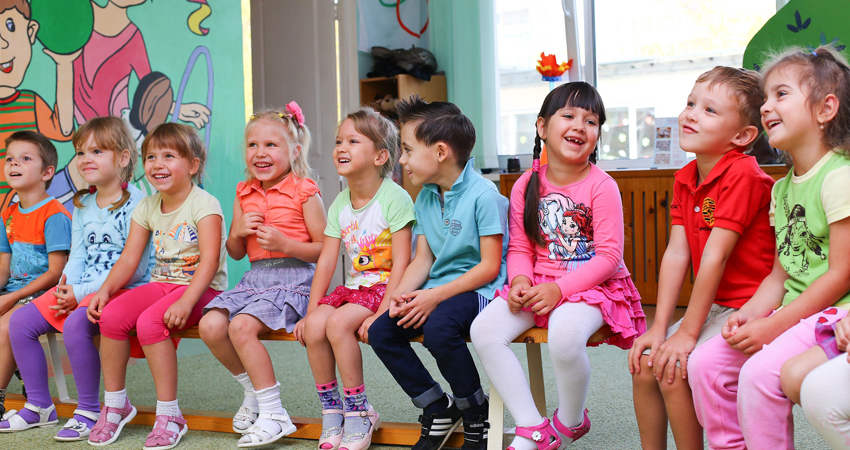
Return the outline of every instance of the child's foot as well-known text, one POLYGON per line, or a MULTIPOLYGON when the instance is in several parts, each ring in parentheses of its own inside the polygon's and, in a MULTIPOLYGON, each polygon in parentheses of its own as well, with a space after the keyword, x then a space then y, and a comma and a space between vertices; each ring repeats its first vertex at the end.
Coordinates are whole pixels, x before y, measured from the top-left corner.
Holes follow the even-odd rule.
POLYGON ((126 424, 136 416, 136 408, 131 405, 128 398, 125 398, 125 404, 123 408, 118 408, 106 406, 102 409, 97 421, 91 430, 87 441, 92 445, 99 446, 110 444, 118 438, 125 424, 126 424))
POLYGON ((152 449, 164 450, 173 448, 177 445, 188 430, 188 426, 182 416, 174 417, 176 416, 157 415, 153 429, 148 435, 143 448, 147 450, 152 449))
POLYGON ((515 450, 555 450, 559 449, 563 441, 549 420, 544 418, 544 421, 539 425, 528 427, 516 427, 515 437, 508 449, 515 450))
POLYGON ((243 404, 234 416, 232 422, 233 430, 238 433, 243 434, 254 424, 258 417, 258 408, 252 408, 243 404))
POLYGON ((381 422, 379 416, 371 406, 366 410, 362 411, 350 411, 345 413, 344 430, 340 446, 340 450, 366 450, 371 444, 371 440, 374 430, 378 429, 381 422))
POLYGON ((238 442, 237 447, 241 448, 262 446, 274 442, 287 435, 294 433, 296 429, 285 409, 283 414, 261 412, 255 424, 248 429, 238 442))
POLYGON ((337 450, 342 442, 343 432, 344 411, 341 409, 323 409, 322 412, 323 427, 318 446, 318 450, 337 450))
POLYGON ((578 426, 572 427, 567 427, 562 424, 558 418, 558 410, 556 409, 552 423, 562 440, 562 444, 558 450, 562 450, 568 447, 571 443, 576 441, 588 433, 591 427, 587 409, 584 410, 582 422, 578 426))
POLYGON ((484 450, 487 448, 488 430, 490 426, 488 421, 489 403, 485 402, 483 405, 475 407, 476 412, 470 412, 470 410, 464 410, 463 426, 464 430, 464 442, 461 448, 463 450, 484 450))
POLYGON ((420 438, 411 450, 438 450, 443 447, 453 431, 459 426, 462 421, 462 412, 457 407, 452 396, 447 394, 449 406, 444 410, 429 414, 424 414, 420 416, 419 420, 422 425, 421 434, 420 438))
POLYGON ((57 416, 54 405, 44 408, 39 407, 30 403, 26 403, 21 411, 12 410, 4 414, 0 423, 0 432, 13 432, 25 430, 37 427, 43 427, 58 424, 57 416))
POLYGON ((66 422, 66 423, 54 438, 58 441, 78 441, 87 439, 98 418, 98 413, 78 409, 74 411, 74 416, 66 422))

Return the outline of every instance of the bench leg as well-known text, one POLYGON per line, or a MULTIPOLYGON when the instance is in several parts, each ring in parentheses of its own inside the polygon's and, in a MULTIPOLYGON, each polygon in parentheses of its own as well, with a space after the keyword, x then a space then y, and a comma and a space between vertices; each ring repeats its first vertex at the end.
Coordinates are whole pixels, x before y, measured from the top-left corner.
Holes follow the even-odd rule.
POLYGON ((545 387, 543 375, 541 348, 540 343, 527 343, 526 347, 529 376, 529 386, 536 405, 541 416, 547 417, 547 411, 545 393, 545 387))
POLYGON ((61 353, 57 338, 55 333, 47 333, 46 337, 48 344, 49 355, 59 398, 62 402, 69 403, 77 403, 70 399, 66 383, 64 371, 61 359, 61 353))
POLYGON ((488 439, 487 450, 503 450, 504 424, 504 403, 497 391, 491 383, 489 397, 489 419, 490 427, 488 433, 488 439))

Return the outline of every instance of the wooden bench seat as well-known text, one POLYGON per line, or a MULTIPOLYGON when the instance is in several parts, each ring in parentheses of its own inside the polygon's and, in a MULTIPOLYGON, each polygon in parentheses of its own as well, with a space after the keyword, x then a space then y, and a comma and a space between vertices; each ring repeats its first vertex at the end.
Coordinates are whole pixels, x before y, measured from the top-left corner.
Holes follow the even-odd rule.
MULTIPOLYGON (((546 329, 532 328, 517 337, 513 342, 525 344, 529 374, 529 383, 533 397, 541 415, 546 416, 546 403, 541 351, 540 344, 546 343, 548 334, 546 329)), ((47 334, 49 359, 52 365, 59 398, 55 400, 58 416, 72 417, 76 402, 69 398, 61 361, 59 345, 55 334, 47 334)), ((420 425, 416 423, 385 422, 373 435, 373 443, 411 446, 418 440, 420 433, 420 425)), ((232 412, 184 410, 183 413, 188 422, 190 429, 232 433, 232 412)), ((498 393, 491 386, 489 394, 490 409, 489 414, 490 427, 488 450, 503 450, 503 434, 492 430, 504 430, 504 405, 498 393)), ((298 430, 289 437, 318 440, 321 433, 321 418, 311 418, 291 417, 298 430)), ((155 418, 155 408, 147 406, 137 406, 138 412, 137 417, 130 423, 142 425, 153 425, 155 418)), ((274 341, 296 341, 295 336, 282 330, 268 333, 260 336, 261 340, 274 341)), ((610 329, 605 325, 588 339, 588 344, 599 343, 612 336, 610 329)), ((10 395, 7 399, 7 409, 22 409, 25 400, 21 395, 10 395)), ((200 335, 197 326, 184 331, 172 333, 172 336, 190 339, 199 339, 200 335)), ((458 429, 445 445, 449 447, 460 447, 463 441, 462 429, 458 429)), ((422 342, 422 336, 412 339, 412 342, 422 342)))

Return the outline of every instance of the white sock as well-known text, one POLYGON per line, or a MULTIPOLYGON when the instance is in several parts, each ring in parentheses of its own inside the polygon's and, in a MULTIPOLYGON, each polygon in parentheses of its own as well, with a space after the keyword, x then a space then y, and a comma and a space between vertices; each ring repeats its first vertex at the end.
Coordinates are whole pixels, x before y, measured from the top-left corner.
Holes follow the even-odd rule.
MULTIPOLYGON (((164 401, 157 400, 156 409, 156 415, 159 416, 161 415, 177 417, 181 417, 182 415, 178 405, 178 400, 164 401)), ((166 429, 175 433, 179 433, 180 427, 175 422, 170 422, 166 429)))
MULTIPOLYGON (((260 413, 280 414, 282 415, 287 412, 282 406, 279 389, 280 384, 278 382, 273 386, 258 391, 254 390, 258 403, 260 413)), ((261 417, 254 424, 273 435, 277 435, 281 430, 280 425, 275 421, 261 417)))
MULTIPOLYGON (((119 391, 109 392, 111 391, 105 391, 104 400, 105 407, 118 408, 122 408, 125 406, 127 398, 126 388, 119 391)), ((107 421, 111 423, 119 423, 123 418, 120 414, 110 413, 107 416, 107 421)))
POLYGON ((238 375, 233 376, 236 380, 243 387, 244 395, 242 406, 246 407, 254 412, 258 412, 259 408, 257 398, 254 392, 254 387, 246 371, 238 375))

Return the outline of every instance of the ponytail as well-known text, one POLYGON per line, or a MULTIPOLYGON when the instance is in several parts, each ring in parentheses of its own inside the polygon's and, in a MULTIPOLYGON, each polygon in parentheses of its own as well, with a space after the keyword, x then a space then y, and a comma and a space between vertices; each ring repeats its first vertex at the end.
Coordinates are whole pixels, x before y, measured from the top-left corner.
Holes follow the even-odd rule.
POLYGON ((532 241, 541 247, 546 245, 543 235, 539 232, 539 223, 538 212, 540 201, 540 183, 538 169, 542 150, 541 139, 536 132, 533 154, 533 168, 528 182, 526 186, 524 202, 523 219, 523 225, 526 236, 532 241))
MULTIPOLYGON (((130 200, 131 194, 128 189, 129 184, 125 181, 121 183, 122 192, 122 196, 116 201, 112 203, 108 210, 109 212, 113 212, 124 205, 130 200)), ((76 208, 83 208, 82 198, 88 194, 94 194, 97 192, 97 188, 92 185, 85 189, 80 189, 74 194, 73 203, 76 208)))

